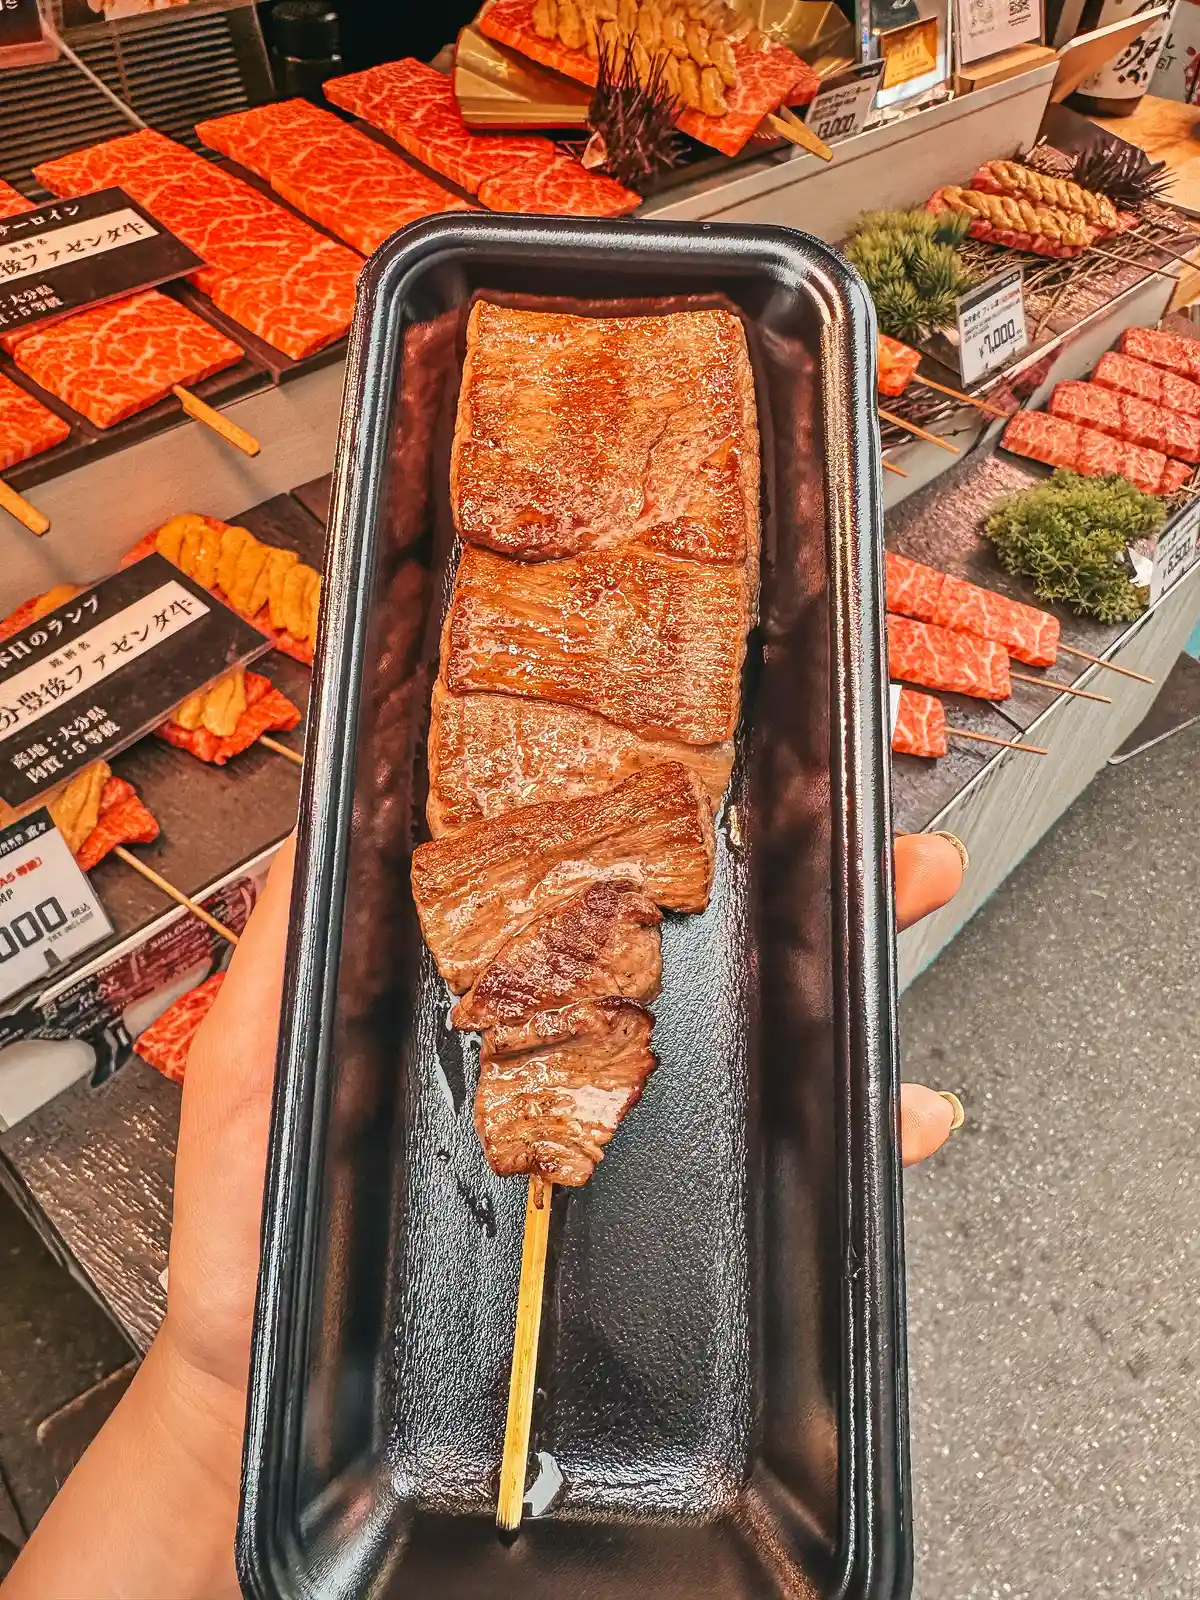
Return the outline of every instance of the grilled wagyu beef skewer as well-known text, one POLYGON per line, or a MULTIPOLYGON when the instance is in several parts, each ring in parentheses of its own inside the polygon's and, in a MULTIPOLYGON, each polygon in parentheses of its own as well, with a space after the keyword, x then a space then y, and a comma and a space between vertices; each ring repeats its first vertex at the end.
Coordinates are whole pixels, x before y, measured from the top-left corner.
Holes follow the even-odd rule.
POLYGON ((357 276, 363 260, 356 252, 322 234, 256 188, 154 130, 142 130, 39 164, 34 175, 53 195, 70 198, 117 185, 193 249, 205 263, 190 279, 224 313, 294 361, 313 354, 346 334, 353 313, 357 276))
POLYGON ((752 378, 742 325, 731 312, 712 310, 643 317, 584 317, 517 310, 480 301, 472 308, 451 462, 451 510, 464 546, 446 619, 429 735, 429 841, 413 852, 412 888, 426 944, 456 997, 452 1024, 482 1033, 475 1124, 493 1171, 530 1177, 497 1523, 512 1532, 521 1520, 552 1185, 584 1185, 654 1066, 649 1009, 662 977, 659 930, 662 914, 704 911, 715 865, 714 814, 729 779, 747 633, 756 612, 759 534, 759 447, 752 378))
POLYGON ((912 382, 974 407, 993 417, 1005 419, 1009 413, 977 397, 935 381, 919 373, 917 369, 922 358, 920 352, 880 332, 877 336, 877 389, 880 394, 890 397, 900 397, 912 382))
POLYGON ((1008 652, 1000 643, 897 615, 888 616, 889 677, 926 688, 992 700, 1011 698, 1013 681, 1110 705, 1110 698, 1074 686, 1011 671, 1008 652))
POLYGON ((943 706, 938 698, 901 686, 893 725, 891 747, 894 752, 930 758, 939 758, 948 754, 947 738, 957 738, 994 745, 1002 748, 1044 756, 1049 752, 1044 748, 956 727, 947 723, 943 706))
POLYGON ((1058 618, 1033 606, 1018 602, 889 550, 885 553, 888 612, 1002 644, 1012 658, 1030 666, 1055 666, 1059 650, 1141 682, 1151 683, 1155 680, 1062 643, 1058 618))

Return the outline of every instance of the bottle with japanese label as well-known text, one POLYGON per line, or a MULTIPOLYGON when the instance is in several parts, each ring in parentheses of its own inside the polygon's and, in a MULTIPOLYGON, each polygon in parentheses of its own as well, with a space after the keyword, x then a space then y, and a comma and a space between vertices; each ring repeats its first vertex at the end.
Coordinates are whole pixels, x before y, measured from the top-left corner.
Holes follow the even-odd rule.
MULTIPOLYGON (((1131 41, 1099 71, 1084 81, 1070 97, 1068 103, 1086 115, 1129 117, 1136 110, 1146 92, 1171 28, 1173 12, 1148 23, 1146 30, 1131 41)), ((1163 0, 1086 0, 1076 36, 1118 22, 1126 21, 1141 12, 1159 8, 1163 0)))

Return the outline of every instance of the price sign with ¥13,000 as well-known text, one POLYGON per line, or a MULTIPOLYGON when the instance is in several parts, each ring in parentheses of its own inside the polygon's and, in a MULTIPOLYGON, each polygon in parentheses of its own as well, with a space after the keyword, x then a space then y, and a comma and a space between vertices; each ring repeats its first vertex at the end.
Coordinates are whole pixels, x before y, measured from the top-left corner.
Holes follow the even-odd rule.
POLYGON ((810 105, 806 118, 807 124, 816 136, 827 143, 833 144, 857 134, 862 128, 872 108, 885 63, 880 60, 860 64, 824 83, 810 105))
POLYGON ((39 980, 49 977, 83 951, 111 935, 113 930, 99 901, 46 808, 42 808, 0 830, 0 1003, 39 980))
POLYGON ((1150 587, 1150 603, 1154 604, 1197 560, 1200 529, 1200 502, 1189 507, 1183 515, 1159 537, 1154 550, 1150 587))
POLYGON ((971 290, 959 298, 957 305, 957 322, 961 379, 967 387, 1024 351, 1029 343, 1026 322, 1022 270, 1017 268, 971 290))

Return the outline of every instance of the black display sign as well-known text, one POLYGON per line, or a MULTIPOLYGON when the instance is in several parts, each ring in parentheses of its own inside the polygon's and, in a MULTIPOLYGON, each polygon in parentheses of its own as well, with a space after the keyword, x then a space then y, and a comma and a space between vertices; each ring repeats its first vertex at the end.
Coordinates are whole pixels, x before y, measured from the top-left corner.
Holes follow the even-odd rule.
POLYGON ((37 0, 0 0, 0 64, 4 64, 2 51, 12 48, 38 44, 42 41, 42 32, 37 0))
POLYGON ((73 199, 54 201, 0 220, 0 333, 127 295, 190 273, 204 265, 203 260, 120 189, 110 188, 73 199))
POLYGON ((271 647, 268 639, 156 552, 106 579, 0 643, 0 799, 19 807, 97 759, 108 759, 164 721, 181 702, 228 670, 254 659, 271 647))

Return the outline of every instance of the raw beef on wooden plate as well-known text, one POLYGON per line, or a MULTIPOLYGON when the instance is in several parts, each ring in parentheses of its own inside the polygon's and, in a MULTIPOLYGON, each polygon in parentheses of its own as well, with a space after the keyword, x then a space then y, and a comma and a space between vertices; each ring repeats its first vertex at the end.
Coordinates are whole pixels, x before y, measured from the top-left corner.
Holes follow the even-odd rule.
POLYGON ((207 262, 191 280, 231 317, 294 360, 311 354, 345 334, 352 316, 360 256, 327 237, 247 183, 159 133, 149 130, 115 139, 39 165, 35 176, 53 193, 65 196, 84 194, 119 185, 207 262))
POLYGON ((6 339, 19 369, 103 430, 169 396, 174 385, 191 385, 242 360, 244 353, 239 346, 172 298, 150 289, 125 299, 94 307, 6 339))
POLYGON ((338 117, 303 100, 294 99, 199 122, 195 129, 201 140, 263 178, 289 203, 367 255, 403 225, 438 212, 470 209, 470 202, 447 190, 338 117))
POLYGON ((472 132, 465 124, 449 77, 410 57, 325 82, 326 98, 381 130, 419 160, 478 198, 483 206, 496 211, 609 216, 625 214, 640 204, 640 196, 601 174, 590 172, 546 138, 472 132))

